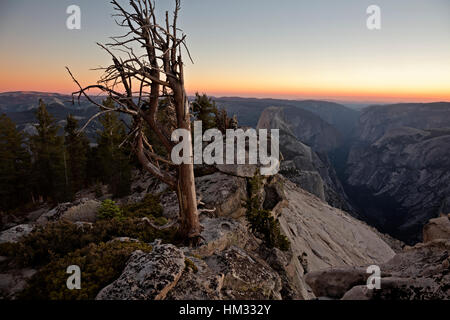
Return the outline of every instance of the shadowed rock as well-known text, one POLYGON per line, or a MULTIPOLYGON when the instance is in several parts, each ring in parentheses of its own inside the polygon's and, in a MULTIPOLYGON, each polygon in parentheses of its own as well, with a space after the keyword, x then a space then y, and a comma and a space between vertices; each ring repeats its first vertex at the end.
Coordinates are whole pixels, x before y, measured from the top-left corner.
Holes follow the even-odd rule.
POLYGON ((156 244, 151 253, 145 253, 141 251, 137 251, 133 253, 120 277, 111 284, 100 291, 96 298, 98 300, 161 300, 165 298, 167 294, 177 283, 180 278, 185 267, 185 257, 182 251, 173 245, 164 245, 156 244))
POLYGON ((0 232, 0 243, 13 243, 17 242, 23 237, 31 233, 35 226, 27 224, 23 224, 11 228, 2 232, 0 232))
POLYGON ((391 300, 441 300, 450 298, 450 259, 449 255, 450 245, 450 240, 446 238, 418 244, 414 247, 407 248, 385 263, 379 265, 381 270, 380 289, 371 290, 367 288, 366 281, 369 275, 365 273, 366 268, 331 268, 308 274, 306 280, 317 296, 325 296, 337 299, 341 298, 345 300, 370 300, 374 299, 391 300))
POLYGON ((434 240, 441 239, 450 239, 450 214, 438 218, 432 219, 424 226, 423 235, 423 240, 425 243, 430 242, 434 240))

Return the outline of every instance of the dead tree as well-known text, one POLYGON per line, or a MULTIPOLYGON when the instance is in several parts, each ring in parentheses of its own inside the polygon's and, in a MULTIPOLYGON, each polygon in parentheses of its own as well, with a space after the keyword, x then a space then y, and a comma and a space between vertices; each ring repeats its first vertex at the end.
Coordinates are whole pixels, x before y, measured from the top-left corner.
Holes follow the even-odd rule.
POLYGON ((185 90, 182 51, 191 59, 185 41, 186 37, 176 25, 180 8, 180 0, 176 0, 172 16, 166 10, 164 24, 159 24, 155 10, 155 4, 150 0, 131 0, 126 8, 114 0, 110 2, 114 5, 116 23, 127 29, 126 35, 112 37, 112 43, 98 45, 112 57, 112 64, 105 68, 98 68, 104 71, 103 75, 97 83, 83 88, 68 69, 67 70, 80 89, 72 94, 79 99, 82 95, 102 110, 89 120, 87 124, 101 114, 109 112, 120 112, 130 115, 133 119, 133 124, 128 137, 128 142, 132 144, 133 149, 143 168, 177 192, 179 206, 179 234, 192 243, 199 241, 201 230, 198 217, 196 193, 193 167, 193 163, 177 165, 173 164, 169 158, 155 153, 151 143, 145 134, 145 126, 152 131, 170 156, 174 144, 171 140, 170 128, 191 130, 190 104, 185 90), (100 91, 114 101, 114 108, 106 107, 91 97, 90 91, 100 91), (159 105, 162 99, 171 106, 165 109, 173 123, 163 123, 158 120, 159 105))

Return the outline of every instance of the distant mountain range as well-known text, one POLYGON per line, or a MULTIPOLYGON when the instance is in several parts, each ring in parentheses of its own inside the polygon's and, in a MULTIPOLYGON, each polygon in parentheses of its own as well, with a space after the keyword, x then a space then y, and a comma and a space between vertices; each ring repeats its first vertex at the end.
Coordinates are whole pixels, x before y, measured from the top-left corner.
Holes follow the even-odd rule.
MULTIPOLYGON (((74 103, 72 103, 72 96, 55 93, 32 92, 26 91, 19 91, 13 92, 0 93, 0 113, 4 113, 15 122, 19 129, 31 134, 35 132, 34 124, 36 123, 35 113, 41 99, 46 103, 48 111, 57 121, 59 125, 63 127, 65 125, 67 116, 71 114, 78 120, 81 126, 85 124, 99 109, 84 98, 81 98, 79 102, 76 98, 74 103)), ((99 126, 98 122, 93 121, 85 130, 88 137, 91 141, 95 141, 95 134, 99 126)), ((96 97, 95 99, 100 103, 103 97, 96 97)))
POLYGON ((10 92, 0 93, 0 112, 7 113, 22 112, 37 109, 40 98, 47 104, 58 105, 71 109, 82 109, 91 107, 92 105, 85 99, 80 100, 80 105, 76 104, 72 105, 72 96, 55 93, 50 93, 26 91, 19 91, 15 92, 10 92))
MULTIPOLYGON (((240 125, 245 126, 256 127, 261 113, 268 107, 294 107, 304 110, 304 115, 308 115, 312 118, 320 117, 325 121, 338 129, 343 136, 348 136, 356 125, 359 116, 359 112, 336 103, 323 101, 308 100, 302 101, 271 99, 265 99, 230 97, 217 98, 213 97, 219 107, 225 108, 230 115, 237 115, 240 125)), ((34 113, 38 105, 40 98, 46 103, 51 114, 63 125, 68 114, 71 114, 79 120, 82 125, 93 115, 97 112, 98 108, 90 103, 86 98, 82 97, 79 104, 75 98, 75 104, 72 103, 72 96, 55 93, 36 92, 24 91, 0 93, 0 113, 4 113, 14 120, 21 130, 29 131, 33 129, 32 125, 35 121, 34 113)), ((95 123, 87 129, 88 136, 92 138, 97 126, 95 123)), ((100 102, 105 97, 100 96, 93 98, 100 102)))

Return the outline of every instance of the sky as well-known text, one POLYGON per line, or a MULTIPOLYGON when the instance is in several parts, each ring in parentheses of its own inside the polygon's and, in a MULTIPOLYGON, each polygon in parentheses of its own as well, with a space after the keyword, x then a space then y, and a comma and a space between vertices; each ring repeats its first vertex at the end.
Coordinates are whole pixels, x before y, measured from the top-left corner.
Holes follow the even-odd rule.
MULTIPOLYGON (((215 96, 266 97, 297 99, 328 99, 354 101, 387 101, 391 102, 422 101, 450 101, 450 0, 243 0, 183 0, 179 24, 188 36, 187 42, 195 64, 186 61, 186 86, 189 93, 202 92, 215 96), (381 30, 369 30, 366 25, 368 5, 378 5, 381 10, 381 30)), ((0 92, 13 91, 39 91, 69 93, 77 89, 65 70, 67 65, 83 85, 94 83, 100 76, 99 72, 90 69, 108 65, 111 59, 95 44, 108 42, 108 37, 123 34, 123 29, 114 24, 112 5, 106 0, 0 0, 0 92), (67 7, 74 4, 81 7, 81 30, 66 29, 67 7)), ((155 0, 160 12, 173 8, 174 0, 155 0)))

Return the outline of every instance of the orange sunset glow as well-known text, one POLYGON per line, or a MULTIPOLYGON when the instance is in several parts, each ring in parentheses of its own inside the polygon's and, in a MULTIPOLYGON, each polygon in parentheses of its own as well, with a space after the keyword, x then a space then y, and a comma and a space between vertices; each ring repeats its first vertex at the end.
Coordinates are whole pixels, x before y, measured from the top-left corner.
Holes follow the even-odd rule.
MULTIPOLYGON (((266 3, 248 16, 250 5, 244 4, 241 11, 236 12, 233 5, 217 1, 206 1, 195 0, 184 6, 182 19, 194 65, 186 58, 186 86, 189 94, 202 92, 215 96, 267 97, 297 99, 331 99, 353 101, 395 102, 402 101, 409 102, 450 101, 450 7, 441 1, 427 4, 427 10, 422 10, 425 4, 420 1, 407 1, 412 11, 404 10, 402 4, 384 0, 379 2, 383 10, 383 24, 381 30, 371 31, 366 28, 366 1, 350 1, 344 6, 326 0, 321 4, 309 5, 305 2, 287 1, 283 9, 272 3, 266 3), (211 13, 199 23, 198 8, 211 13)), ((0 53, 0 92, 15 91, 37 91, 70 93, 78 89, 64 69, 69 67, 82 84, 94 83, 100 78, 101 72, 89 70, 110 64, 109 57, 95 43, 106 42, 111 35, 121 34, 122 30, 115 25, 108 10, 95 11, 102 5, 82 0, 84 26, 76 32, 64 28, 64 5, 50 5, 51 1, 32 10, 24 3, 4 5, 8 14, 1 17, 1 23, 10 28, 0 27, 0 39, 7 44, 0 53), (37 26, 35 22, 39 19, 43 22, 37 26), (12 34, 8 29, 17 30, 12 34)))

